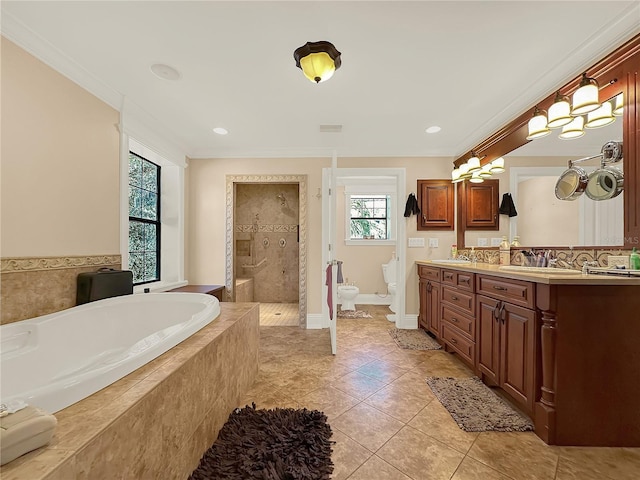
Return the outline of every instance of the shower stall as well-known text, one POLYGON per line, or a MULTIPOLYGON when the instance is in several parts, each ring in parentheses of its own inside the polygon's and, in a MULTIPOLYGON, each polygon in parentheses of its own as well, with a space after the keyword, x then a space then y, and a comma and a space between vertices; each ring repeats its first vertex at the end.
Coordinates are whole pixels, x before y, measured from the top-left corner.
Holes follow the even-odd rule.
POLYGON ((234 271, 236 291, 236 301, 252 301, 264 303, 299 303, 299 184, 273 183, 237 183, 235 187, 233 239, 234 271))

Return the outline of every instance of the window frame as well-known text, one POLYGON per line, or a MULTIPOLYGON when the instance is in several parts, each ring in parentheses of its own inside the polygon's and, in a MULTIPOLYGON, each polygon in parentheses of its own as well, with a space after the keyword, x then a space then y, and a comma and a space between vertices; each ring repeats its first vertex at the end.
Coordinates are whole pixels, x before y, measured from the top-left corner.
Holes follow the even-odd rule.
MULTIPOLYGON (((128 225, 129 229, 128 238, 129 242, 128 253, 128 268, 131 270, 132 253, 136 253, 130 250, 130 233, 131 221, 136 222, 154 225, 156 229, 155 253, 156 257, 156 274, 155 278, 138 282, 133 283, 134 286, 160 282, 162 278, 161 259, 161 232, 162 228, 161 217, 161 183, 162 167, 158 164, 129 149, 128 164, 130 166, 131 154, 144 162, 147 162, 156 168, 156 192, 151 192, 156 194, 156 220, 140 217, 132 216, 130 210, 128 212, 128 225)), ((143 191, 150 192, 142 187, 131 186, 131 178, 129 175, 127 181, 130 194, 132 188, 137 188, 143 191)), ((143 254, 153 250, 142 250, 143 254)))
POLYGON ((384 191, 376 191, 373 188, 369 190, 355 191, 351 189, 345 190, 345 245, 394 245, 396 242, 396 225, 393 217, 395 209, 396 199, 395 193, 384 191), (351 220, 360 218, 371 219, 384 219, 386 223, 387 239, 364 239, 351 237, 351 220), (377 198, 384 197, 386 204, 386 217, 351 217, 351 207, 352 197, 367 198, 377 198))

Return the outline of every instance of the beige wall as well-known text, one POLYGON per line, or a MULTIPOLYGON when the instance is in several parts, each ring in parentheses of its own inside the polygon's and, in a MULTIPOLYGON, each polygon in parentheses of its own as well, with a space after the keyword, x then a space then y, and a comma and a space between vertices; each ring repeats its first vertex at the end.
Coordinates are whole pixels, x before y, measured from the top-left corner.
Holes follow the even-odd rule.
POLYGON ((119 137, 116 126, 119 120, 118 112, 9 41, 2 37, 1 169, 1 253, 2 257, 29 257, 104 254, 119 254, 119 137))
MULTIPOLYGON (((308 181, 308 257, 307 272, 308 314, 319 314, 322 309, 322 287, 324 280, 321 245, 322 227, 322 204, 316 195, 322 184, 322 168, 331 166, 331 158, 305 158, 301 159, 191 159, 187 169, 188 183, 187 201, 189 206, 186 230, 188 258, 187 267, 187 278, 190 283, 225 284, 225 259, 226 175, 307 175, 308 181)), ((449 178, 452 162, 451 158, 338 158, 338 168, 406 168, 406 193, 415 192, 417 179, 449 178)), ((455 232, 418 232, 416 216, 400 219, 405 222, 407 237, 422 237, 426 240, 430 237, 439 238, 439 249, 419 248, 408 248, 406 258, 406 313, 418 314, 418 281, 414 264, 416 260, 432 258, 446 258, 450 246, 455 240, 455 232)), ((380 265, 388 259, 386 249, 374 262, 370 260, 366 251, 362 252, 375 271, 375 286, 365 288, 377 290, 385 288, 380 265)), ((361 261, 352 261, 350 252, 345 260, 345 275, 358 282, 366 280, 357 274, 353 264, 361 261)), ((406 198, 401 198, 400 202, 404 208, 406 198)))
POLYGON ((76 277, 79 272, 94 271, 102 267, 120 267, 119 135, 116 126, 119 121, 119 113, 2 36, 1 133, 1 238, 2 324, 66 309, 75 305, 76 277))

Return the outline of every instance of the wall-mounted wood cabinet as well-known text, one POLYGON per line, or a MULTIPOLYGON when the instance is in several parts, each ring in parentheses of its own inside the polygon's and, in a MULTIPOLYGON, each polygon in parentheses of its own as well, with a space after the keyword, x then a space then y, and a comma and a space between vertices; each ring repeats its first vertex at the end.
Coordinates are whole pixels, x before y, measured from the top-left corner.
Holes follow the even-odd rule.
POLYGON ((463 201, 464 209, 465 225, 466 229, 499 230, 499 218, 498 214, 499 200, 499 179, 490 179, 478 184, 465 182, 464 203, 463 201))
POLYGON ((419 207, 421 211, 418 215, 417 224, 417 230, 454 230, 454 184, 449 180, 417 180, 417 186, 418 194, 417 199, 419 207))

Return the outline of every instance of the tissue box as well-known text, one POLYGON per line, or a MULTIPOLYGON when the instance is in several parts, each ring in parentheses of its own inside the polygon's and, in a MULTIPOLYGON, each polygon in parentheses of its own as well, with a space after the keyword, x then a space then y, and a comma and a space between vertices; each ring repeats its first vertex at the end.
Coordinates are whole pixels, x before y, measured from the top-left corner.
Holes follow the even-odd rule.
POLYGON ((52 415, 38 408, 32 406, 28 406, 18 411, 0 418, 0 465, 3 465, 26 453, 36 449, 49 443, 54 433, 57 422, 56 418, 52 415))

